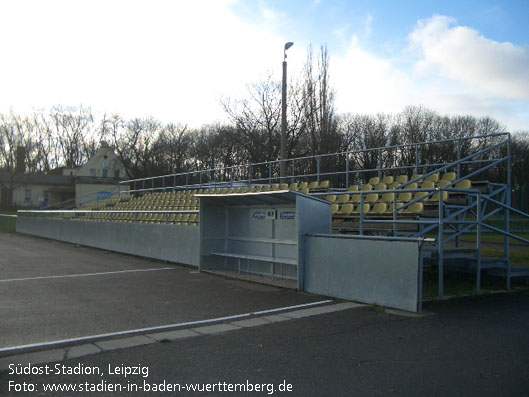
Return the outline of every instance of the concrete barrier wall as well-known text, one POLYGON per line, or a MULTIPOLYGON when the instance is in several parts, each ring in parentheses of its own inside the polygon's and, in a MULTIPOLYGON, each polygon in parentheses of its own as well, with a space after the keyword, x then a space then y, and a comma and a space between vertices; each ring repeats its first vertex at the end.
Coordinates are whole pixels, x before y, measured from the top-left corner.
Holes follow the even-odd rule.
POLYGON ((16 232, 97 248, 189 265, 198 267, 199 259, 199 227, 174 225, 106 222, 77 221, 18 216, 16 232))
POLYGON ((337 298, 352 300, 371 304, 375 304, 413 312, 420 312, 422 297, 422 271, 420 263, 420 243, 413 241, 372 240, 363 238, 349 238, 350 236, 319 236, 305 236, 305 270, 304 274, 305 282, 305 291, 337 298))

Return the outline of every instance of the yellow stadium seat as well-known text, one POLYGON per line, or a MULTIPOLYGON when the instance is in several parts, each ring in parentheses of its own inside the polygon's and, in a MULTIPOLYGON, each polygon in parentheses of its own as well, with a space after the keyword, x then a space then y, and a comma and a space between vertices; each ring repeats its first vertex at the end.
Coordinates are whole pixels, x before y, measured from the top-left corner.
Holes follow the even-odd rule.
POLYGON ((403 192, 398 194, 397 201, 402 202, 407 202, 411 201, 412 197, 412 193, 407 192, 403 192))
POLYGON ((363 184, 361 187, 361 191, 368 191, 373 190, 372 185, 368 183, 369 184, 363 184))
POLYGON ((422 177, 424 175, 422 174, 413 174, 410 180, 411 181, 413 181, 422 177))
POLYGON ((353 204, 349 203, 347 203, 340 206, 338 213, 342 215, 347 215, 352 213, 354 209, 354 208, 353 204))
POLYGON ((412 200, 418 200, 425 199, 423 198, 429 194, 426 192, 416 192, 414 195, 412 200))
POLYGON ((408 176, 406 175, 399 175, 398 177, 397 175, 396 182, 400 182, 398 183, 401 184, 408 182, 408 176))
POLYGON ((368 184, 372 185, 376 185, 376 184, 380 183, 380 178, 378 177, 373 177, 368 180, 368 184))
POLYGON ((325 198, 325 200, 330 202, 333 203, 336 201, 336 195, 327 195, 325 198))
POLYGON ((417 202, 419 203, 415 203, 406 208, 401 212, 404 214, 419 214, 423 212, 424 207, 422 202, 417 202))
POLYGON ((358 185, 350 185, 347 190, 349 192, 358 192, 359 190, 359 189, 358 185))
POLYGON ((342 194, 344 195, 339 195, 337 199, 337 203, 345 203, 350 201, 350 195, 348 194, 342 194))
POLYGON ((334 202, 331 206, 332 212, 332 214, 334 214, 338 212, 339 210, 339 205, 335 203, 334 202))
POLYGON ((306 182, 302 182, 298 184, 298 188, 301 189, 308 188, 308 182, 304 181, 306 182))
POLYGON ((467 189, 467 190, 472 188, 472 185, 470 180, 468 179, 466 179, 460 182, 455 185, 455 188, 460 189, 467 189))
POLYGON ((392 176, 386 176, 383 178, 381 183, 383 183, 387 185, 389 185, 393 183, 394 181, 394 177, 392 176))
POLYGON ((370 214, 379 215, 384 214, 387 210, 387 204, 383 202, 379 202, 375 204, 373 208, 370 212, 370 214))
POLYGON ((352 194, 350 198, 350 202, 355 203, 360 203, 361 201, 361 195, 359 194, 352 194))
MULTIPOLYGON (((438 202, 440 197, 440 192, 435 193, 435 194, 428 198, 428 201, 434 201, 438 202)), ((447 191, 443 191, 443 201, 446 201, 448 198, 448 193, 447 191)))
POLYGON ((285 183, 281 183, 280 186, 280 190, 287 190, 289 189, 289 185, 285 183))
POLYGON ((430 175, 424 179, 427 181, 438 182, 439 180, 439 173, 435 173, 435 174, 430 175))
POLYGON ((392 183, 388 186, 388 189, 393 190, 397 188, 402 184, 397 181, 392 183))
POLYGON ((444 173, 441 179, 441 180, 450 181, 450 182, 456 180, 456 173, 454 172, 447 172, 445 173, 444 173))
POLYGON ((435 183, 433 181, 427 180, 421 184, 421 188, 424 189, 434 189, 435 187, 435 183))
POLYGON ((364 201, 366 203, 375 203, 377 200, 378 202, 379 194, 377 193, 370 193, 366 195, 365 194, 364 201))
MULTIPOLYGON (((365 214, 369 213, 371 207, 369 203, 364 203, 363 208, 363 213, 365 214)), ((354 214, 360 214, 362 209, 360 204, 358 204, 353 211, 354 214)))
POLYGON ((290 190, 297 191, 298 189, 298 183, 294 183, 296 182, 292 183, 291 183, 288 188, 290 190))
POLYGON ((320 181, 319 186, 318 184, 318 189, 328 189, 330 186, 330 181, 328 180, 323 180, 325 181, 320 181))
POLYGON ((452 182, 453 181, 442 179, 437 183, 437 187, 442 188, 447 186, 451 184, 452 182))
POLYGON ((374 190, 385 190, 387 189, 387 185, 384 183, 380 183, 374 186, 374 190))
POLYGON ((280 188, 279 184, 272 184, 271 186, 270 184, 271 191, 276 191, 280 190, 280 188))
POLYGON ((418 184, 416 183, 410 183, 409 185, 405 186, 404 190, 405 189, 416 189, 418 188, 418 184))
POLYGON ((316 181, 311 182, 308 186, 309 190, 313 190, 318 188, 319 183, 316 181))
POLYGON ((395 199, 395 193, 384 193, 381 198, 380 201, 388 203, 392 203, 395 199))

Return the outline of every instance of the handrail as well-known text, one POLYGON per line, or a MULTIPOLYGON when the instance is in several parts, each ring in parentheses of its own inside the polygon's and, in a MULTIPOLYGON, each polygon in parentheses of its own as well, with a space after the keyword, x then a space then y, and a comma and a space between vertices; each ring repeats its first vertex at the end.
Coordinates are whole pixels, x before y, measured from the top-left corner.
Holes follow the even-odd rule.
POLYGON ((323 154, 299 157, 282 160, 274 160, 266 162, 252 163, 248 163, 226 167, 214 168, 177 173, 167 174, 158 176, 132 179, 118 182, 121 184, 131 184, 129 183, 172 177, 186 176, 201 173, 205 173, 219 171, 227 171, 267 165, 276 165, 282 162, 293 162, 312 159, 324 158, 334 156, 348 156, 352 155, 385 150, 386 151, 411 147, 421 147, 427 145, 447 143, 497 137, 506 136, 510 136, 510 133, 496 133, 477 136, 439 140, 426 142, 412 143, 364 149, 360 150, 340 152, 328 154, 323 154))
POLYGON ((44 214, 63 213, 164 213, 199 213, 199 210, 19 210, 16 212, 25 213, 40 213, 44 214))

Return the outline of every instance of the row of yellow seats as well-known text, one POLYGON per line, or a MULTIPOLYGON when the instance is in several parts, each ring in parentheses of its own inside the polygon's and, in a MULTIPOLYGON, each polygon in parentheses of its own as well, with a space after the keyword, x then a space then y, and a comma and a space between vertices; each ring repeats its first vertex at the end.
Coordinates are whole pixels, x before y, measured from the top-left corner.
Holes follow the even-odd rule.
MULTIPOLYGON (((384 184, 386 183, 381 183, 374 185, 368 183, 360 186, 354 185, 349 186, 347 191, 351 192, 355 192, 377 190, 377 191, 384 190, 394 190, 399 188, 402 184, 398 182, 394 182, 389 185, 384 184)), ((423 181, 419 184, 414 182, 409 184, 404 187, 404 189, 431 189, 442 188, 446 187, 452 183, 452 181, 444 180, 440 180, 436 182, 432 181, 423 181)), ((470 189, 472 185, 470 180, 466 179, 462 181, 457 183, 454 187, 460 189, 470 189)))
MULTIPOLYGON (((420 200, 425 201, 438 202, 440 198, 440 191, 428 197, 429 192, 417 192, 415 193, 403 191, 399 193, 390 192, 381 194, 377 193, 365 193, 363 199, 364 203, 370 203, 370 204, 379 202, 384 203, 393 203, 394 201, 407 203, 411 201, 420 200)), ((344 194, 340 195, 328 195, 324 198, 330 202, 338 205, 347 203, 356 204, 360 204, 362 199, 360 194, 344 194)), ((448 198, 448 192, 443 191, 443 199, 445 202, 448 198)))
MULTIPOLYGON (((370 203, 364 203, 363 213, 367 215, 373 216, 392 215, 393 213, 394 207, 388 203, 382 202, 372 204, 370 203)), ((341 205, 335 204, 332 205, 333 217, 338 218, 342 216, 357 216, 361 214, 361 204, 355 205, 351 203, 346 203, 341 205)), ((424 204, 421 202, 412 204, 403 210, 398 211, 399 214, 417 215, 423 213, 424 209, 424 204)), ((397 203, 398 208, 405 203, 397 203)))
MULTIPOLYGON (((396 183, 402 184, 422 178, 424 174, 413 174, 410 179, 407 175, 403 174, 395 177, 391 176, 386 176, 381 179, 378 177, 373 177, 369 179, 367 183, 372 185, 376 185, 382 183, 389 185, 396 183)), ((446 172, 441 177, 440 173, 435 173, 424 178, 424 181, 438 182, 441 180, 452 182, 456 180, 456 172, 446 172)))

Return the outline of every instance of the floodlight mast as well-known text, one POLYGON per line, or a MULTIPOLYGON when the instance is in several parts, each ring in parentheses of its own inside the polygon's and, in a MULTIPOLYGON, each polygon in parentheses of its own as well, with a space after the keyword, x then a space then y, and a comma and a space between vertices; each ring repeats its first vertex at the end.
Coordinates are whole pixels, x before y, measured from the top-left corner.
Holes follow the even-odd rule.
POLYGON ((284 46, 284 54, 282 80, 282 102, 281 125, 280 155, 280 184, 285 182, 284 178, 286 178, 286 157, 287 159, 286 150, 286 127, 287 119, 286 115, 287 109, 287 64, 286 60, 287 56, 286 51, 293 46, 294 42, 287 42, 284 46))

